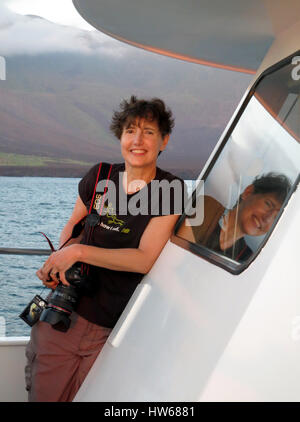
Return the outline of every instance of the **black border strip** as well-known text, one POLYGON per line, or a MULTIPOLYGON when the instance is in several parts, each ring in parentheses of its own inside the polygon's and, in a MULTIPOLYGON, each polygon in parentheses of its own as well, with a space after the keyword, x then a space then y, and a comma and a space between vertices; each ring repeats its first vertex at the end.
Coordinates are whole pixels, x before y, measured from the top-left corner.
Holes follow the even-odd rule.
MULTIPOLYGON (((213 251, 199 244, 193 243, 177 235, 179 228, 185 219, 187 213, 183 213, 178 220, 171 238, 171 242, 195 254, 235 275, 237 275, 244 271, 256 258, 265 245, 272 233, 288 202, 292 195, 296 190, 300 180, 300 174, 293 185, 289 194, 282 206, 273 224, 273 225, 257 250, 246 262, 239 263, 213 251)), ((243 103, 237 113, 233 121, 220 144, 218 149, 215 153, 202 177, 204 183, 207 178, 214 165, 219 157, 248 104, 250 100, 253 96, 257 87, 265 77, 273 73, 283 67, 290 64, 293 57, 300 55, 300 50, 297 50, 296 52, 283 59, 266 69, 253 84, 248 93, 243 103)), ((197 187, 193 192, 189 203, 194 202, 197 194, 197 187)))

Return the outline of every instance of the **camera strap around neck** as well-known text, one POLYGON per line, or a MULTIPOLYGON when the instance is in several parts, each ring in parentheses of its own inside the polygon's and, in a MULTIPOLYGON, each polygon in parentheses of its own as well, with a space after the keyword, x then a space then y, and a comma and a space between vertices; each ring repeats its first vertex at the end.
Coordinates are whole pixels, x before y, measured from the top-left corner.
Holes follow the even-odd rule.
MULTIPOLYGON (((112 166, 107 164, 100 163, 97 176, 93 194, 91 202, 89 209, 89 214, 81 220, 76 224, 81 224, 83 219, 87 225, 88 223, 89 228, 89 232, 86 244, 89 244, 93 231, 95 227, 100 221, 104 204, 105 198, 108 188, 108 182, 111 174, 112 166), (96 201, 98 201, 96 194, 97 186, 100 175, 101 173, 101 180, 106 180, 106 185, 103 192, 100 192, 101 196, 100 201, 101 199, 101 207, 96 206, 96 201), (99 213, 97 212, 99 207, 99 213)), ((72 234, 73 236, 73 231, 72 234)))
MULTIPOLYGON (((100 163, 99 166, 95 184, 91 201, 88 215, 85 216, 74 225, 71 236, 60 246, 58 250, 62 249, 71 239, 76 238, 80 235, 86 223, 89 225, 89 231, 86 245, 89 244, 93 231, 96 226, 99 222, 103 207, 105 198, 107 191, 108 182, 111 174, 112 166, 111 164, 104 163, 100 163), (97 187, 100 176, 102 181, 106 179, 106 185, 102 193, 101 198, 101 205, 99 213, 97 211, 98 207, 95 206, 95 202, 99 199, 96 196, 97 187)), ((50 239, 42 232, 40 232, 47 240, 52 252, 56 251, 50 239)))

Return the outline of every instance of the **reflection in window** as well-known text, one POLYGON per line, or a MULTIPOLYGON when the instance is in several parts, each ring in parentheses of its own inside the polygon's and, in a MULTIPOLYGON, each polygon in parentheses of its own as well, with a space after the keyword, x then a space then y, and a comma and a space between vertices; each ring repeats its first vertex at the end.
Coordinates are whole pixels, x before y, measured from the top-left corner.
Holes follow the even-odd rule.
MULTIPOLYGON (((205 194, 203 198, 204 207, 204 216, 201 224, 197 221, 196 214, 184 220, 178 230, 177 236, 199 245, 221 256, 239 263, 247 261, 258 249, 267 234, 272 228, 282 206, 299 174, 300 156, 299 142, 300 138, 300 82, 291 78, 292 66, 288 64, 280 69, 264 77, 257 86, 255 93, 251 98, 216 162, 205 180, 204 187, 205 194)), ((216 254, 210 254, 212 258, 216 254)))
POLYGON ((251 184, 246 187, 237 200, 235 205, 231 208, 226 208, 217 200, 211 196, 204 195, 204 219, 201 225, 182 226, 178 234, 189 240, 203 245, 212 250, 239 262, 245 261, 251 256, 252 250, 245 240, 245 236, 255 237, 260 236, 264 236, 271 228, 283 203, 291 188, 291 184, 288 178, 284 174, 268 173, 268 174, 256 177, 251 184))

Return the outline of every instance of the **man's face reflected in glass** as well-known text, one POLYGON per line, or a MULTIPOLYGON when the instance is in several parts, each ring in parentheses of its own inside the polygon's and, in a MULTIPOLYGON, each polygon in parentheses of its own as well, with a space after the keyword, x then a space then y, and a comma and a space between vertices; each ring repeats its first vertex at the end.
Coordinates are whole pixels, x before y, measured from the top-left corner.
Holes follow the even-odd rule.
POLYGON ((254 193, 253 185, 249 185, 242 194, 242 200, 239 205, 237 222, 240 229, 245 235, 256 236, 264 235, 269 231, 281 207, 282 203, 277 198, 275 193, 254 193))

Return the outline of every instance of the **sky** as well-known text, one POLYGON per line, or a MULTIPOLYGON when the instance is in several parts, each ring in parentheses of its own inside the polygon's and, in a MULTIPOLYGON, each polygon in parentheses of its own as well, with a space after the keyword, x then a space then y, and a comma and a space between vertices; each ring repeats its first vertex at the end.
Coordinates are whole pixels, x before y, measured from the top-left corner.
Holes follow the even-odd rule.
POLYGON ((85 21, 79 14, 76 10, 73 4, 72 0, 4 0, 4 4, 12 11, 23 15, 32 14, 40 16, 45 18, 53 22, 72 26, 88 30, 93 30, 94 28, 85 21))
POLYGON ((130 47, 96 30, 85 22, 76 11, 71 0, 2 0, 0 3, 0 55, 6 57, 18 54, 27 54, 31 55, 54 52, 77 52, 89 54, 108 54, 115 57, 122 56, 130 51, 130 47), (45 19, 34 19, 25 15, 35 15, 45 19))

